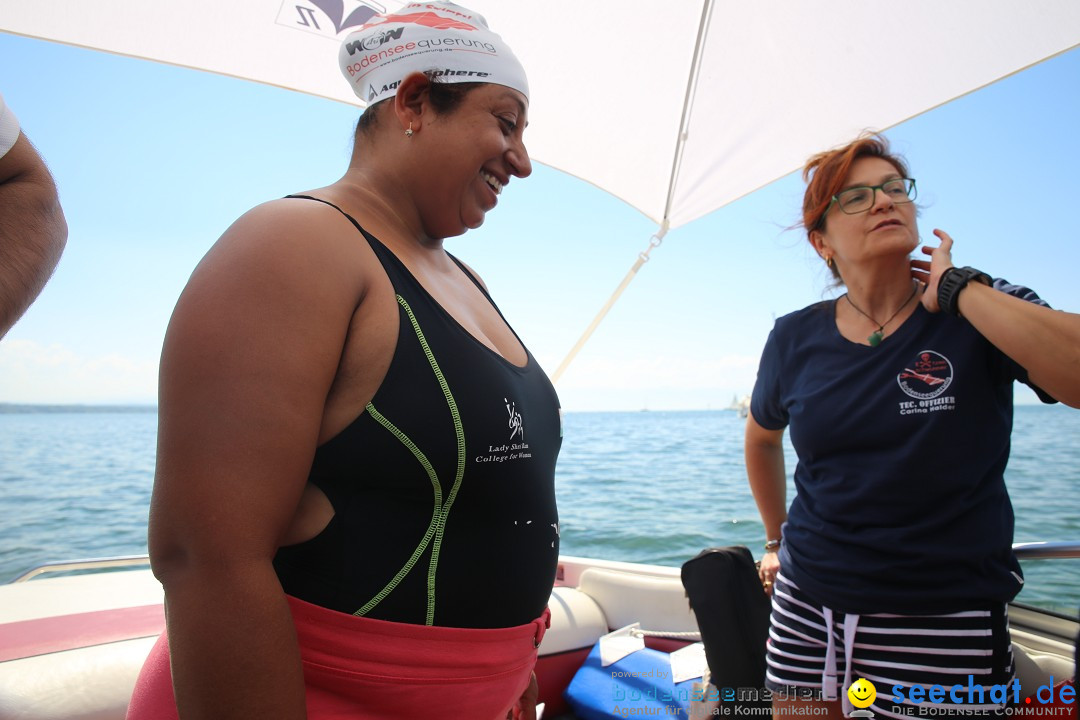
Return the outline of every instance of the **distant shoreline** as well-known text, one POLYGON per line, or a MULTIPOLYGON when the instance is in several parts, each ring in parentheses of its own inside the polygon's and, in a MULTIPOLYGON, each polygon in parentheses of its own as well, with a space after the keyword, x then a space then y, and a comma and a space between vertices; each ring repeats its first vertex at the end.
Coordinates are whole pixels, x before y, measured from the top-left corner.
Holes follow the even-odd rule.
POLYGON ((157 405, 104 405, 70 404, 58 405, 44 404, 26 404, 0 403, 0 414, 61 414, 84 413, 157 413, 157 405))

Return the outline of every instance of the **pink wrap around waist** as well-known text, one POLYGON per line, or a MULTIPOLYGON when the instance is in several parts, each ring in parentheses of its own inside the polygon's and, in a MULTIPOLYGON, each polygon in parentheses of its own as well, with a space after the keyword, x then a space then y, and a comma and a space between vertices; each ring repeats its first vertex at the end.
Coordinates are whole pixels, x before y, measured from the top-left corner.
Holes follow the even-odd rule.
MULTIPOLYGON (((504 720, 528 685, 537 657, 537 647, 549 623, 549 612, 531 623, 510 628, 466 629, 405 624, 348 615, 288 597, 303 661, 308 719, 346 718, 364 720, 410 720, 427 717, 468 720, 504 720)), ((163 634, 151 652, 138 679, 126 719, 130 720, 173 720, 178 718, 172 689, 167 635, 163 634)))

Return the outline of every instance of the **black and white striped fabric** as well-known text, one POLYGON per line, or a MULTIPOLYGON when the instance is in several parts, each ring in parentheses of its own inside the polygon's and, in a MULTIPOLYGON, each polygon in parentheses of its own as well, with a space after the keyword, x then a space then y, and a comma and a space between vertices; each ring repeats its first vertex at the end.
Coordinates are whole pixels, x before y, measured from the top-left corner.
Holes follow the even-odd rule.
POLYGON ((817 605, 781 574, 775 580, 767 658, 766 686, 775 694, 843 701, 845 714, 854 710, 845 692, 851 683, 862 677, 874 684, 878 696, 870 709, 877 717, 906 718, 916 715, 945 715, 949 710, 982 711, 1003 708, 1006 694, 1011 699, 1014 672, 1006 604, 943 615, 845 614, 817 605), (926 695, 934 685, 942 686, 941 702, 932 702, 926 695), (922 686, 922 703, 911 702, 911 688, 922 686))

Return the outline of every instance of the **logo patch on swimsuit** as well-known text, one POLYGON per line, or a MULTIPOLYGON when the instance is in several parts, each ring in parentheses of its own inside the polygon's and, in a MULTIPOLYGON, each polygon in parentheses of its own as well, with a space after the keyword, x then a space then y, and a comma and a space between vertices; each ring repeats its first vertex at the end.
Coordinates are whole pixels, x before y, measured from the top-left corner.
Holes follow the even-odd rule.
POLYGON ((489 444, 485 454, 479 454, 473 459, 477 463, 499 463, 508 461, 527 460, 532 457, 532 452, 529 444, 525 441, 523 421, 521 413, 517 411, 515 402, 504 397, 504 406, 508 414, 508 427, 510 434, 508 441, 493 445, 489 444))
POLYGON ((508 421, 508 426, 511 432, 509 440, 513 440, 517 437, 524 441, 524 432, 522 416, 516 409, 516 404, 508 399, 504 398, 505 406, 509 416, 508 421))
POLYGON ((953 379, 953 366, 947 358, 934 351, 926 350, 921 352, 910 362, 904 368, 897 376, 898 384, 905 394, 913 398, 924 400, 935 398, 942 394, 950 385, 953 379))

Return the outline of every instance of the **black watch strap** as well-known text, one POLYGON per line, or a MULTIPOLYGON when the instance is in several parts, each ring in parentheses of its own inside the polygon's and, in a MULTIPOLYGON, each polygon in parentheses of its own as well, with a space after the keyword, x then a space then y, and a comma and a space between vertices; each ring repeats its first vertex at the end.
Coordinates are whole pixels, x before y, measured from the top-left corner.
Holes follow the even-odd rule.
POLYGON ((965 267, 959 268, 953 267, 946 270, 939 279, 938 292, 938 303, 940 311, 944 313, 959 316, 958 299, 959 293, 972 279, 988 286, 992 284, 992 279, 988 274, 971 267, 965 267))

